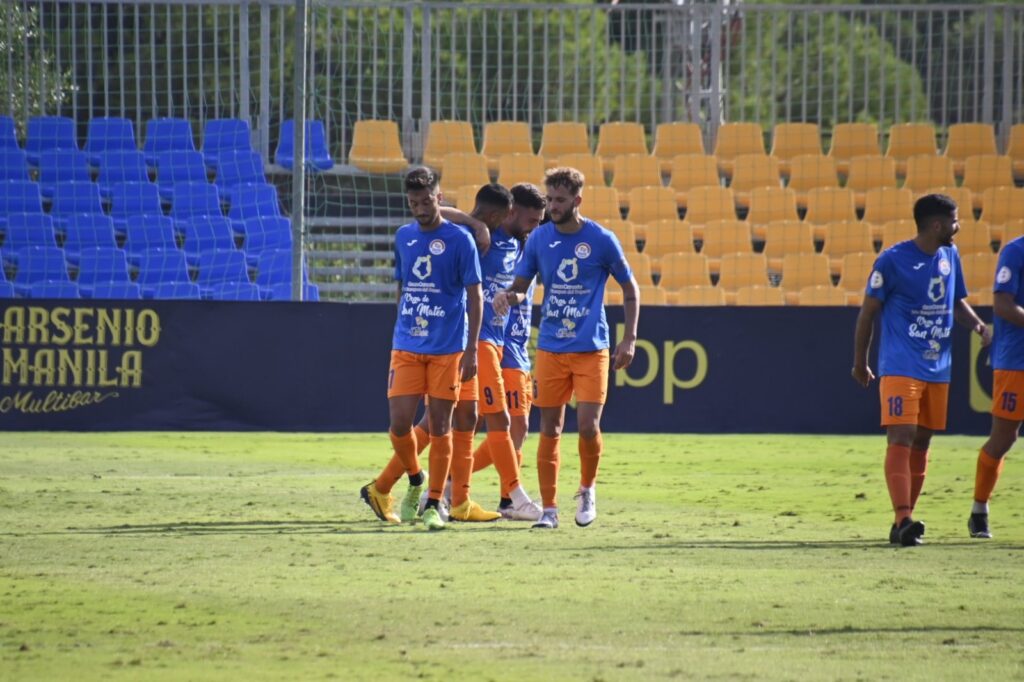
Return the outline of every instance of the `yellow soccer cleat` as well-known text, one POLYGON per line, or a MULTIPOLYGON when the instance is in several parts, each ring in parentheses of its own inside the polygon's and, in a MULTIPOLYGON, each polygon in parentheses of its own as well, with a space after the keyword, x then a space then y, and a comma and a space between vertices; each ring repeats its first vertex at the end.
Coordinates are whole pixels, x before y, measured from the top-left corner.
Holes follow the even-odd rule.
POLYGON ((360 497, 371 509, 379 519, 388 523, 397 524, 401 523, 400 519, 393 511, 394 498, 389 494, 380 493, 375 486, 375 480, 360 489, 360 497))
POLYGON ((449 513, 450 519, 454 521, 467 522, 490 522, 501 518, 501 514, 497 512, 488 511, 484 509, 478 504, 468 499, 460 505, 451 509, 449 513))

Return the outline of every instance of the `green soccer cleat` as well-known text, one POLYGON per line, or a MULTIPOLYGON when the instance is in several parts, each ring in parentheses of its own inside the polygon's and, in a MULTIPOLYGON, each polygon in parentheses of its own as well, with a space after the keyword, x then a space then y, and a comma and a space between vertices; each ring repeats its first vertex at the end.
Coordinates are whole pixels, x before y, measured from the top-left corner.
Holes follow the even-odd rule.
POLYGON ((425 528, 429 531, 437 531, 442 530, 447 526, 441 518, 436 508, 431 507, 426 509, 422 515, 422 520, 425 528))
POLYGON ((421 494, 426 488, 426 472, 424 472, 424 481, 418 486, 409 485, 407 490, 400 503, 400 519, 402 523, 412 523, 416 521, 420 514, 419 509, 419 502, 421 494))
POLYGON ((380 520, 388 523, 397 524, 401 522, 398 516, 394 514, 393 507, 394 498, 389 494, 383 494, 378 491, 375 486, 375 480, 360 488, 360 497, 371 509, 380 520))

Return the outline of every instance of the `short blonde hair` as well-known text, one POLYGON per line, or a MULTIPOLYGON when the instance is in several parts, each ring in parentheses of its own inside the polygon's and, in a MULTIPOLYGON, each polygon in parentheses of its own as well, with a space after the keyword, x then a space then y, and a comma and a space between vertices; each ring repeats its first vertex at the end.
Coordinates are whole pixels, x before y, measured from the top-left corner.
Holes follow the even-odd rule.
POLYGON ((545 177, 545 185, 548 187, 560 187, 564 188, 574 195, 578 195, 583 188, 585 179, 583 174, 579 170, 569 167, 559 167, 547 171, 545 177))

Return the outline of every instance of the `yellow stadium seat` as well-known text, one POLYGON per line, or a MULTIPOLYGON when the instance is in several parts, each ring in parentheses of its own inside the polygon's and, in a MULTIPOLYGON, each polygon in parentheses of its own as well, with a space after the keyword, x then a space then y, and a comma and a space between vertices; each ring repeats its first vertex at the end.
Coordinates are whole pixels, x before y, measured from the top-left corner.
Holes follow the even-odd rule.
POLYGON ((749 208, 750 192, 755 189, 765 187, 777 188, 781 186, 778 161, 772 157, 761 154, 747 154, 738 156, 734 160, 733 172, 730 187, 734 193, 737 205, 742 208, 749 208))
MULTIPOLYGON (((817 188, 808 193, 807 209, 804 220, 813 225, 819 226, 838 221, 856 220, 857 216, 854 204, 854 196, 853 191, 846 188, 817 188)), ((815 228, 815 239, 822 238, 824 234, 823 230, 815 228)))
POLYGON ((755 239, 760 240, 764 238, 766 225, 778 221, 795 221, 799 219, 797 209, 796 194, 791 188, 773 187, 763 187, 752 190, 751 195, 749 209, 746 220, 753 228, 753 235, 755 239))
POLYGON ((881 240, 881 250, 887 249, 900 242, 909 240, 916 237, 917 231, 916 222, 912 219, 902 219, 898 220, 890 220, 882 225, 881 240))
POLYGON ((618 219, 622 217, 620 207, 618 192, 615 188, 602 186, 585 186, 582 195, 582 201, 580 207, 580 211, 582 215, 598 222, 608 219, 618 219))
POLYGON ((991 124, 979 123, 958 123, 949 126, 946 147, 943 154, 953 161, 955 174, 959 177, 963 176, 965 168, 965 162, 968 157, 979 155, 998 155, 994 128, 991 124))
POLYGON ((582 173, 584 177, 586 187, 599 186, 606 186, 605 175, 600 159, 589 153, 583 154, 566 154, 558 157, 552 167, 569 167, 574 168, 582 173))
POLYGON ((849 253, 868 252, 874 252, 874 245, 869 224, 854 220, 849 220, 830 223, 825 226, 825 235, 823 253, 829 256, 833 273, 840 273, 842 257, 849 253))
POLYGON ((984 288, 991 288, 994 282, 997 259, 997 255, 992 253, 961 254, 961 262, 964 275, 964 283, 968 291, 975 291, 984 288))
POLYGON ((934 187, 919 193, 915 193, 914 201, 927 194, 942 194, 947 196, 955 202, 958 208, 958 219, 961 224, 976 222, 973 209, 974 203, 973 193, 966 187, 934 187))
POLYGON ((837 286, 847 292, 849 303, 858 303, 865 289, 877 255, 873 251, 868 252, 852 253, 844 255, 841 261, 841 272, 839 282, 837 286))
POLYGON ((349 163, 362 170, 372 173, 392 173, 401 171, 409 165, 401 146, 397 124, 392 121, 362 120, 356 122, 353 131, 353 139, 349 154, 349 163))
POLYGON ((519 183, 529 183, 539 186, 543 186, 545 171, 544 163, 541 157, 531 154, 505 154, 500 157, 498 164, 498 181, 507 188, 519 183))
POLYGON ((1006 154, 1010 157, 1015 178, 1020 179, 1024 179, 1024 123, 1019 123, 1012 126, 1006 154))
POLYGON ((709 222, 716 220, 731 219, 736 219, 734 195, 731 189, 719 186, 694 188, 690 191, 687 202, 687 208, 684 220, 693 227, 696 239, 701 237, 703 226, 709 222))
POLYGON ((432 121, 428 128, 426 144, 423 155, 423 163, 443 173, 445 157, 450 154, 477 154, 473 129, 468 121, 432 121))
POLYGON ((769 284, 767 272, 767 260, 762 253, 727 253, 722 256, 719 277, 717 286, 725 288, 728 297, 728 292, 742 287, 760 285, 766 286, 769 284))
POLYGON ((820 187, 838 187, 836 161, 831 157, 818 154, 816 155, 801 155, 791 159, 787 187, 796 192, 796 200, 798 208, 806 208, 807 193, 811 190, 820 187))
POLYGON ((497 121, 485 124, 483 135, 483 143, 481 152, 487 159, 488 167, 491 172, 498 171, 501 157, 510 154, 520 154, 534 156, 530 127, 526 122, 512 121, 497 121))
POLYGON ((534 290, 533 297, 532 301, 533 305, 538 306, 542 305, 544 301, 544 288, 542 284, 538 283, 534 290))
POLYGON ((873 124, 865 123, 844 123, 836 125, 833 129, 829 154, 835 160, 838 173, 843 176, 847 175, 851 159, 860 156, 869 156, 881 154, 877 127, 873 124))
POLYGON ((716 187, 720 186, 716 157, 705 155, 690 154, 673 157, 671 167, 671 177, 669 186, 676 192, 676 201, 680 208, 687 208, 689 192, 694 188, 712 186, 716 187))
POLYGON ((992 244, 993 240, 990 228, 986 222, 974 222, 960 225, 960 231, 954 236, 954 241, 961 254, 972 253, 993 253, 992 244))
POLYGON ((710 285, 695 285, 691 286, 682 287, 675 291, 672 299, 676 305, 696 307, 717 306, 726 306, 726 298, 724 290, 718 288, 710 285))
POLYGON ((904 188, 920 192, 932 187, 956 185, 952 161, 945 156, 917 155, 909 158, 906 163, 906 175, 904 183, 904 188))
POLYGON ((579 122, 549 122, 544 124, 542 131, 542 137, 539 155, 543 157, 548 168, 556 167, 556 158, 568 154, 592 154, 586 125, 579 122))
POLYGON ((786 298, 784 290, 766 285, 750 285, 737 288, 734 294, 735 297, 734 304, 738 306, 782 306, 786 304, 786 298))
POLYGON ((718 161, 719 169, 724 177, 731 179, 735 157, 746 154, 754 154, 765 155, 764 137, 762 127, 757 123, 736 122, 724 124, 719 128, 714 153, 718 161))
POLYGON ((668 305, 668 299, 666 291, 657 286, 651 285, 641 285, 639 288, 639 296, 641 305, 650 305, 663 306, 668 305))
POLYGON ((607 219, 598 223, 615 234, 626 253, 639 253, 637 246, 637 230, 635 225, 631 222, 627 220, 617 219, 607 219))
POLYGON ((469 213, 475 206, 475 198, 477 193, 480 189, 482 185, 476 184, 465 185, 446 192, 442 190, 442 196, 444 203, 448 203, 462 211, 469 213))
MULTIPOLYGON (((889 141, 886 156, 894 159, 896 163, 898 176, 904 176, 907 172, 907 162, 911 157, 921 155, 937 156, 937 148, 934 127, 928 123, 905 123, 892 125, 889 131, 889 141)), ((937 184, 947 184, 943 182, 937 184)))
POLYGON ((786 288, 788 303, 793 304, 798 304, 798 291, 804 287, 817 285, 832 287, 832 282, 829 258, 825 254, 811 253, 790 253, 783 257, 781 282, 779 286, 786 288))
POLYGON ((707 257, 697 253, 670 253, 661 259, 660 268, 661 278, 658 285, 665 289, 676 289, 692 286, 710 286, 710 274, 707 257))
POLYGON ((850 162, 847 178, 846 187, 854 191, 856 207, 861 210, 864 206, 865 196, 867 191, 875 188, 890 187, 894 188, 898 187, 896 176, 896 165, 894 159, 876 155, 854 157, 850 162))
POLYGON ((1007 244, 1017 238, 1024 236, 1024 218, 1020 218, 1008 221, 997 231, 995 227, 990 227, 993 238, 997 238, 1000 242, 1000 250, 1007 244))
POLYGON ((893 220, 913 219, 914 194, 907 188, 882 187, 866 191, 863 221, 875 225, 881 225, 893 220))
POLYGON ((791 161, 796 157, 802 155, 822 155, 822 150, 819 127, 817 123, 798 122, 777 124, 773 130, 771 156, 779 161, 779 169, 781 174, 788 177, 790 173, 791 161))
MULTIPOLYGON (((649 223, 645 226, 644 245, 643 253, 654 259, 659 259, 671 253, 695 253, 694 241, 691 226, 676 220, 662 220, 649 223)), ((660 271, 660 264, 654 268, 660 271)))
POLYGON ((986 306, 992 306, 994 303, 994 292, 991 286, 968 293, 967 302, 973 307, 986 306))
MULTIPOLYGON (((657 159, 648 155, 634 154, 625 154, 615 157, 613 165, 613 174, 611 186, 619 190, 619 197, 624 209, 629 207, 629 191, 637 187, 662 187, 660 165, 657 159)), ((673 194, 673 203, 675 203, 674 192, 673 194)))
POLYGON ((644 224, 660 220, 678 219, 678 209, 675 199, 675 194, 672 189, 661 186, 653 187, 636 187, 630 190, 628 203, 630 207, 628 214, 629 219, 635 223, 644 224))
POLYGON ((753 253, 749 224, 738 220, 717 220, 706 224, 703 235, 703 243, 700 253, 708 258, 709 270, 717 274, 722 257, 727 254, 740 253, 753 253))
MULTIPOLYGON (((629 253, 626 258, 633 272, 634 277, 640 286, 651 285, 653 284, 652 266, 650 257, 641 253, 629 253)), ((619 288, 616 284, 613 288, 619 288)))
POLYGON ((771 271, 777 272, 781 270, 783 257, 788 254, 807 253, 815 254, 815 248, 812 225, 797 220, 786 220, 769 223, 764 229, 764 247, 763 252, 768 259, 769 267, 771 271))
POLYGON ((623 293, 618 286, 609 286, 606 284, 604 299, 604 306, 619 306, 623 305, 623 293))
POLYGON ((1024 190, 1012 187, 997 187, 984 190, 982 203, 984 207, 981 213, 980 219, 986 221, 996 231, 1000 225, 1019 218, 1024 218, 1024 190))
POLYGON ((672 161, 676 156, 692 154, 705 155, 701 128, 696 123, 678 122, 659 124, 656 129, 654 149, 651 154, 659 160, 662 173, 669 173, 672 169, 672 161))
POLYGON ((973 208, 983 210, 984 190, 994 187, 1014 187, 1012 163, 1008 156, 986 155, 969 156, 964 162, 962 186, 970 190, 974 201, 973 208))
POLYGON ((614 165, 615 157, 626 154, 635 154, 650 155, 647 147, 643 125, 639 123, 627 122, 610 122, 600 125, 597 147, 595 153, 602 161, 606 172, 611 171, 614 165))
POLYGON ((798 304, 802 306, 844 306, 848 305, 848 295, 844 290, 828 285, 810 285, 800 289, 797 296, 798 304))
POLYGON ((442 165, 444 169, 441 174, 440 182, 442 187, 461 187, 467 185, 475 185, 479 187, 490 182, 490 178, 487 168, 486 160, 482 155, 474 153, 453 153, 445 156, 442 165))

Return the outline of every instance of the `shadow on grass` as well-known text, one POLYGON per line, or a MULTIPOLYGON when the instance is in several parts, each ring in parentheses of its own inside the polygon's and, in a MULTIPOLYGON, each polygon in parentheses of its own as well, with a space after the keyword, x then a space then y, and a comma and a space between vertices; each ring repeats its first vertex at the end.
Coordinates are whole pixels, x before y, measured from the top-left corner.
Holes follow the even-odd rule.
POLYGON ((925 552, 929 551, 929 547, 942 548, 972 547, 981 550, 1016 551, 1024 550, 1024 546, 1017 544, 1000 544, 996 542, 961 541, 934 541, 919 547, 905 548, 889 544, 887 540, 842 539, 838 540, 795 541, 787 540, 702 540, 698 539, 658 543, 650 543, 622 546, 605 545, 579 549, 604 550, 642 550, 719 549, 757 551, 782 550, 786 551, 801 550, 882 549, 925 552))
POLYGON ((838 635, 867 635, 890 634, 895 635, 941 633, 956 634, 1007 633, 1011 634, 1024 633, 1024 627, 992 626, 981 625, 977 626, 936 625, 932 626, 904 627, 884 627, 862 628, 851 626, 835 628, 772 629, 758 629, 743 631, 713 632, 683 631, 674 634, 684 637, 743 637, 747 636, 754 637, 786 636, 803 637, 838 635))
MULTIPOLYGON (((299 534, 339 534, 343 535, 378 534, 393 532, 423 531, 421 524, 387 525, 375 521, 362 519, 357 521, 342 520, 330 521, 285 521, 265 520, 243 521, 179 521, 168 523, 111 526, 88 528, 69 527, 63 532, 49 534, 72 534, 117 536, 128 535, 162 535, 175 534, 204 535, 225 534, 248 535, 299 534)), ((510 525, 485 523, 479 524, 467 524, 457 523, 459 533, 483 531, 496 532, 519 530, 521 526, 514 527, 510 525)))

